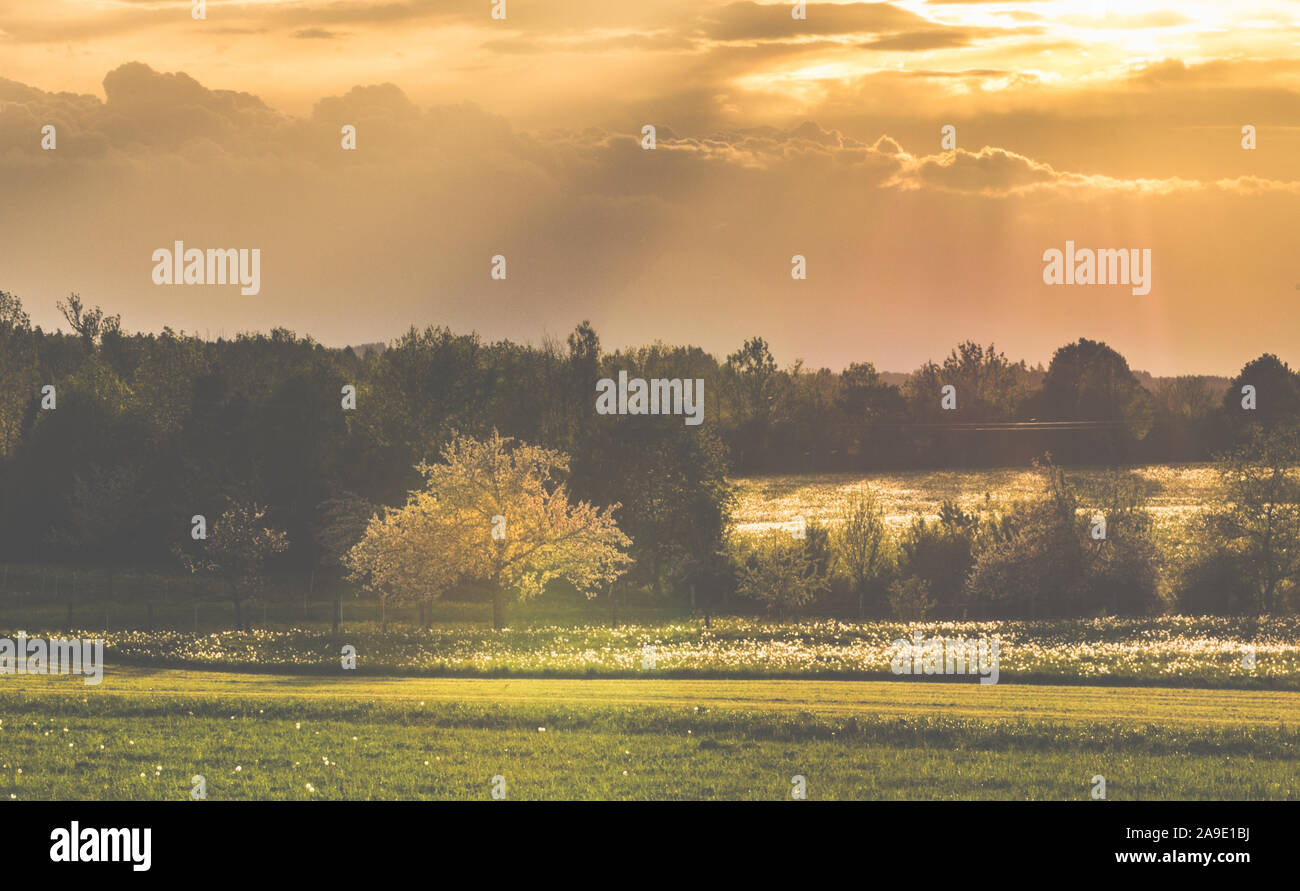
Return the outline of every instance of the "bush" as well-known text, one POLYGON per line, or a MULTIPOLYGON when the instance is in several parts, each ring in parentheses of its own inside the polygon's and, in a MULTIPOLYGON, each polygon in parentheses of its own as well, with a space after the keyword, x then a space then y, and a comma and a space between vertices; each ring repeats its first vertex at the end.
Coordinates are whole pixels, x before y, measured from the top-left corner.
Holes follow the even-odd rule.
POLYGON ((897 579, 889 586, 889 603, 894 616, 898 620, 908 622, 925 620, 934 604, 929 596, 930 588, 928 581, 913 575, 903 579, 897 579))
MULTIPOLYGON (((947 618, 964 617, 967 609, 964 593, 967 577, 973 566, 980 520, 974 515, 963 511, 952 502, 944 502, 937 521, 929 522, 919 517, 903 533, 899 549, 898 575, 904 589, 920 591, 913 581, 922 583, 926 599, 937 615, 947 618)), ((896 593, 891 589, 890 600, 893 606, 896 593)))
POLYGON ((1117 475, 1098 510, 1081 513, 1078 498, 1061 470, 1049 461, 1039 465, 1047 484, 1043 497, 1017 508, 1007 516, 1009 534, 994 540, 979 554, 967 585, 967 596, 986 607, 993 618, 1041 618, 1106 614, 1151 614, 1163 605, 1158 593, 1158 558, 1140 487, 1131 478, 1117 475), (1105 519, 1104 537, 1093 534, 1100 531, 1095 515, 1105 519))
POLYGON ((797 539, 784 532, 768 532, 746 547, 738 557, 737 592, 742 596, 764 604, 768 611, 781 618, 798 614, 814 604, 819 596, 829 590, 829 555, 828 536, 824 527, 814 523, 807 526, 805 538, 797 539))
POLYGON ((1256 614, 1256 594, 1251 563, 1245 555, 1233 549, 1223 542, 1211 540, 1193 549, 1193 554, 1181 568, 1177 586, 1177 603, 1179 612, 1190 615, 1215 615, 1226 616, 1256 614))
POLYGON ((884 598, 894 571, 895 558, 892 539, 886 524, 882 507, 872 490, 864 488, 841 504, 839 522, 832 537, 832 564, 835 576, 844 582, 850 595, 856 600, 857 615, 860 620, 870 613, 879 617, 884 611, 884 598))

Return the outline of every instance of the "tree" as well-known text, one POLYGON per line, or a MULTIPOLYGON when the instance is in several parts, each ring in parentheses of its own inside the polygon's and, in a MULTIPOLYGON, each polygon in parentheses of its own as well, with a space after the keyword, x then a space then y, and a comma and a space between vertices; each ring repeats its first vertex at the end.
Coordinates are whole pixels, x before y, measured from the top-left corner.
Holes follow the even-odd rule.
POLYGON ((747 340, 741 348, 728 356, 724 367, 736 384, 738 397, 737 414, 742 423, 753 421, 766 421, 770 414, 774 395, 774 382, 778 375, 777 365, 766 341, 759 336, 747 340))
POLYGON ((934 605, 929 596, 929 582, 918 576, 912 575, 905 578, 899 578, 892 581, 889 587, 888 598, 892 614, 896 619, 906 622, 918 622, 924 620, 934 605))
POLYGON ((106 580, 106 598, 111 601, 114 595, 114 571, 116 561, 120 560, 120 544, 130 536, 139 519, 139 511, 146 498, 142 491, 143 471, 136 466, 126 465, 113 468, 91 467, 87 473, 75 473, 67 500, 68 519, 66 528, 57 533, 56 538, 79 550, 83 559, 103 561, 106 580))
POLYGON ((955 386, 957 393, 957 417, 962 420, 1004 420, 1012 417, 1028 392, 1028 370, 1023 361, 1013 364, 991 344, 986 348, 972 341, 964 341, 954 348, 941 366, 929 361, 912 375, 906 383, 906 392, 913 405, 917 418, 925 420, 948 420, 940 406, 941 388, 945 385, 955 386))
POLYGON ((836 407, 847 421, 854 423, 901 420, 906 414, 906 402, 899 388, 885 382, 872 363, 851 363, 840 376, 840 387, 835 400, 836 407))
POLYGON ((878 499, 869 487, 864 487, 840 506, 840 522, 832 535, 834 568, 839 574, 848 579, 852 592, 857 596, 859 620, 865 617, 866 599, 869 593, 879 593, 878 589, 886 573, 890 558, 888 533, 883 512, 878 499))
POLYGON ((1099 501, 1084 504, 1063 471, 1048 458, 1034 463, 1047 484, 1042 496, 1013 508, 995 530, 985 526, 977 542, 975 563, 966 584, 966 595, 982 607, 989 607, 997 617, 1044 618, 1114 614, 1149 615, 1163 607, 1157 588, 1157 555, 1140 479, 1115 471, 1103 484, 1099 501))
POLYGON ((232 499, 208 532, 208 538, 202 542, 201 553, 195 556, 177 548, 177 556, 189 572, 218 578, 228 585, 235 610, 236 626, 238 630, 248 630, 243 620, 242 602, 265 588, 264 567, 269 557, 287 550, 289 542, 286 533, 266 527, 265 520, 266 509, 244 500, 232 499))
MULTIPOLYGON (((715 431, 716 422, 710 414, 699 427, 655 416, 627 416, 592 424, 588 397, 598 370, 589 370, 581 389, 584 412, 576 419, 578 432, 572 458, 574 493, 594 503, 621 503, 617 516, 620 528, 634 540, 630 554, 636 563, 626 582, 652 589, 657 597, 702 583, 720 569, 719 561, 733 501, 727 448, 715 431)), ((659 344, 605 356, 603 373, 612 378, 625 369, 630 377, 704 379, 716 378, 716 365, 698 348, 669 348, 659 344)), ((586 342, 582 337, 571 335, 570 344, 586 342)))
POLYGON ((1154 416, 1154 400, 1137 379, 1122 355, 1104 343, 1081 338, 1078 342, 1061 347, 1055 353, 1037 398, 1039 417, 1046 419, 1123 422, 1130 434, 1140 438, 1149 430, 1154 416))
POLYGON ((442 463, 419 465, 425 486, 410 493, 407 504, 372 520, 348 559, 356 578, 388 595, 403 598, 437 597, 452 584, 476 582, 488 585, 492 593, 494 628, 505 628, 507 597, 521 600, 537 596, 554 580, 563 579, 590 597, 620 576, 631 561, 624 551, 632 542, 619 530, 612 513, 619 505, 599 509, 586 502, 571 503, 564 480, 570 460, 562 452, 520 443, 494 432, 486 441, 456 435, 442 451, 442 463))
POLYGON ((1154 396, 1162 413, 1169 417, 1184 421, 1204 421, 1222 401, 1221 397, 1225 389, 1223 379, 1204 375, 1181 375, 1176 377, 1162 379, 1157 383, 1154 396))
POLYGON ((0 457, 8 455, 18 441, 26 408, 34 397, 36 389, 35 359, 31 345, 31 321, 18 296, 0 290, 0 457))
POLYGON ((906 593, 906 599, 917 604, 923 615, 938 608, 945 618, 964 618, 967 604, 963 602, 963 590, 974 562, 979 528, 979 516, 964 510, 954 501, 945 501, 941 506, 938 519, 930 521, 918 516, 900 535, 898 562, 899 587, 890 593, 897 617, 898 598, 906 593), (913 578, 920 579, 924 585, 909 587, 906 583, 913 578))
POLYGON ((1246 364, 1233 380, 1223 398, 1224 421, 1228 424, 1230 441, 1236 445, 1250 440, 1249 429, 1254 426, 1294 425, 1300 422, 1300 376, 1274 354, 1266 353, 1246 364), (1255 410, 1243 410, 1242 403, 1244 396, 1242 390, 1247 384, 1254 389, 1255 410))
POLYGON ((419 603, 422 607, 440 597, 458 581, 456 564, 437 548, 454 546, 443 521, 438 514, 438 505, 427 498, 413 496, 410 503, 399 509, 390 508, 369 520, 360 539, 345 556, 344 565, 350 570, 349 577, 379 597, 382 605, 393 603, 419 603))
POLYGON ((1087 532, 1080 517, 1078 495, 1068 483, 1062 470, 1049 461, 1034 464, 1043 475, 1046 486, 1042 495, 1015 510, 1009 534, 978 553, 966 582, 966 594, 971 600, 998 617, 1040 619, 1082 614, 1086 590, 1085 579, 1088 555, 1085 546, 1087 532))
POLYGON ((762 465, 768 448, 780 376, 776 363, 765 340, 759 336, 746 341, 740 350, 728 356, 720 377, 723 392, 729 397, 725 401, 730 410, 730 418, 734 431, 729 444, 737 465, 743 470, 752 470, 762 465))
POLYGON ((738 570, 737 592, 742 596, 761 602, 779 618, 799 612, 816 601, 817 597, 829 589, 829 581, 825 567, 817 557, 817 541, 825 538, 825 530, 814 524, 808 524, 805 541, 793 540, 785 532, 775 531, 764 533, 749 545, 749 550, 738 570))
POLYGON ((1250 567, 1257 599, 1256 606, 1262 613, 1271 613, 1278 605, 1279 592, 1292 589, 1300 575, 1300 483, 1296 475, 1296 466, 1300 461, 1300 435, 1294 427, 1255 428, 1250 431, 1247 440, 1219 458, 1217 465, 1223 488, 1221 505, 1211 518, 1210 525, 1246 558, 1242 565, 1250 567))
MULTIPOLYGON (((346 568, 349 553, 363 538, 370 521, 376 514, 375 506, 355 493, 345 492, 321 503, 317 508, 317 521, 314 531, 319 554, 319 565, 337 575, 341 568, 346 568)), ((341 593, 336 589, 335 606, 333 620, 333 632, 338 633, 341 620, 341 593)))
POLYGON ((120 315, 107 316, 100 307, 87 308, 78 294, 72 292, 66 302, 58 300, 57 307, 72 328, 80 337, 87 348, 92 348, 105 335, 115 335, 121 332, 120 315))

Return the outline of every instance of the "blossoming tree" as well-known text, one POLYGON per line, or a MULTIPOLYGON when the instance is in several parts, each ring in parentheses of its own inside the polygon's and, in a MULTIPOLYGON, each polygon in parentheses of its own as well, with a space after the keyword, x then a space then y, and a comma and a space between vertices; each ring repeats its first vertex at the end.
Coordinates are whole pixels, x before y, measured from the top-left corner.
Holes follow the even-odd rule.
POLYGON ((436 598, 454 585, 471 581, 486 584, 492 591, 494 628, 504 628, 508 599, 526 599, 540 594, 552 580, 563 579, 590 597, 622 574, 631 560, 624 551, 632 542, 619 530, 612 514, 620 505, 599 509, 585 502, 572 502, 563 481, 569 458, 560 452, 504 438, 495 432, 485 441, 457 435, 443 450, 441 463, 420 465, 424 486, 411 492, 405 505, 372 518, 361 541, 349 553, 347 561, 352 577, 387 600, 419 603, 436 598))

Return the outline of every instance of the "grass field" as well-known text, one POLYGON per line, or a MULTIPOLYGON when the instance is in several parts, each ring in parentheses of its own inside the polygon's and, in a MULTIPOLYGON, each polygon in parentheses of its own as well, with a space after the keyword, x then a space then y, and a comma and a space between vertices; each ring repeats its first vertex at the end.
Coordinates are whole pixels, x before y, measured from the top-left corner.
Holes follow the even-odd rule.
POLYGON ((97 689, 67 677, 6 677, 0 683, 0 797, 7 799, 187 799, 194 775, 205 776, 208 799, 414 798, 491 799, 495 776, 504 776, 509 799, 788 799, 794 775, 806 777, 809 799, 1039 798, 1088 799, 1094 775, 1106 777, 1108 798, 1300 798, 1300 693, 886 682, 808 681, 312 678, 115 668, 97 689))
MULTIPOLYGON (((1028 498, 1042 490, 1042 477, 1030 468, 911 471, 871 475, 839 473, 747 477, 736 480, 738 500, 734 517, 738 533, 752 533, 780 527, 797 516, 825 522, 833 520, 841 500, 855 489, 869 485, 881 500, 887 521, 896 526, 906 525, 916 516, 934 518, 944 500, 953 500, 966 509, 980 505, 988 494, 996 503, 1028 498)), ((1208 464, 1144 465, 1129 471, 1141 483, 1157 525, 1176 526, 1200 510, 1212 497, 1217 481, 1215 469, 1208 464)), ((1098 490, 1110 471, 1102 469, 1070 468, 1066 476, 1077 485, 1084 499, 1098 490)))

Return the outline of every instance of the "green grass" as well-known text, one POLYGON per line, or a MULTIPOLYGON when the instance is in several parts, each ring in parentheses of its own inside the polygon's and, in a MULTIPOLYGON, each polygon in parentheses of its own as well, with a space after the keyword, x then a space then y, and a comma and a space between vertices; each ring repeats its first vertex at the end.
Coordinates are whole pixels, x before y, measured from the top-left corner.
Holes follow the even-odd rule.
POLYGON ((7 799, 187 799, 194 774, 205 776, 209 799, 490 799, 493 776, 504 774, 511 799, 787 799, 796 773, 807 778, 809 799, 984 798, 1088 799, 1094 774, 1105 775, 1110 799, 1300 798, 1300 693, 1028 687, 888 682, 292 678, 197 672, 116 669, 95 689, 67 677, 5 677, 0 684, 0 797, 7 799))

